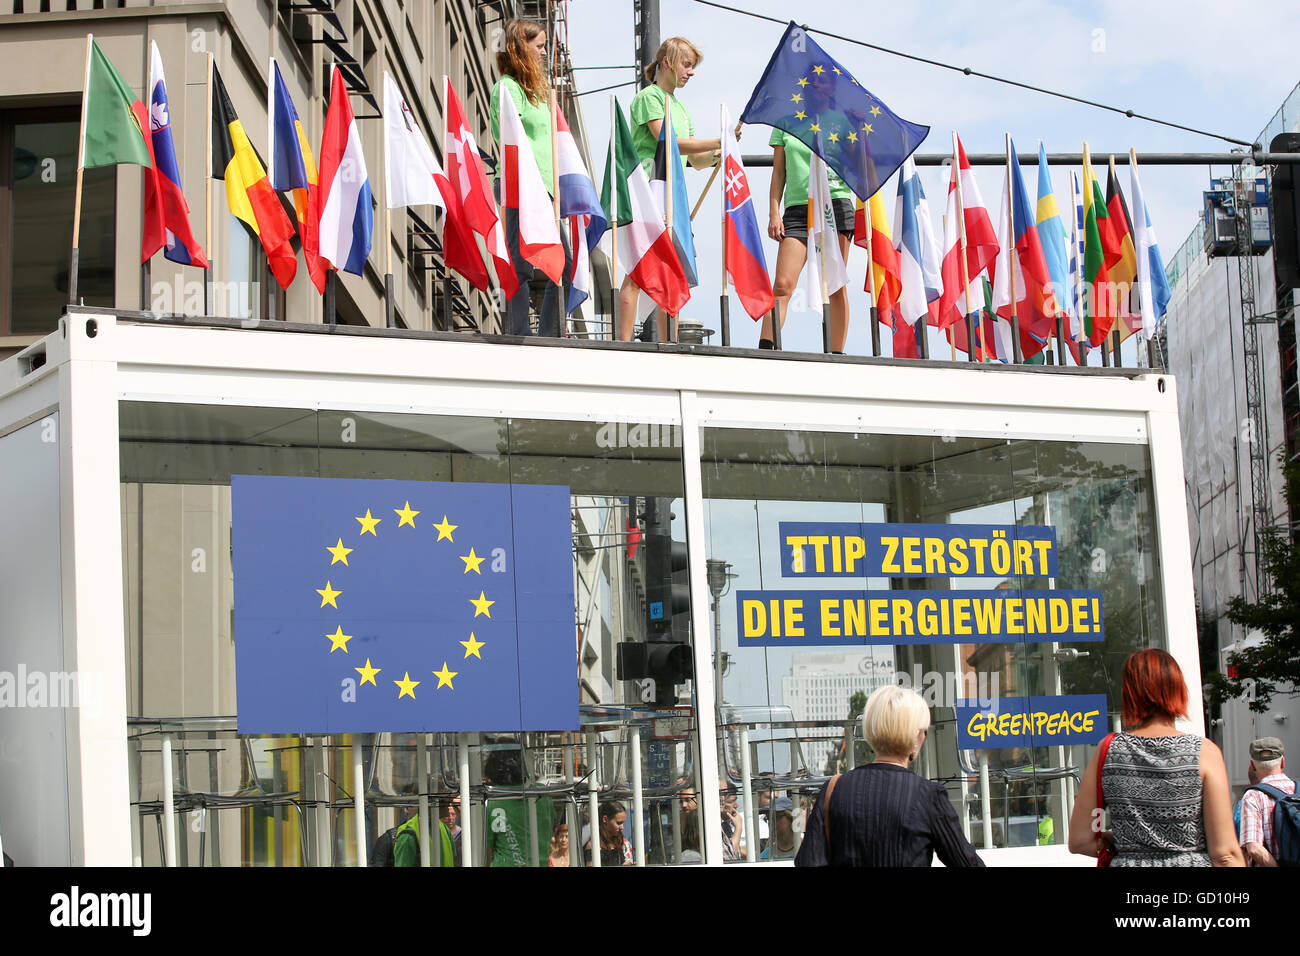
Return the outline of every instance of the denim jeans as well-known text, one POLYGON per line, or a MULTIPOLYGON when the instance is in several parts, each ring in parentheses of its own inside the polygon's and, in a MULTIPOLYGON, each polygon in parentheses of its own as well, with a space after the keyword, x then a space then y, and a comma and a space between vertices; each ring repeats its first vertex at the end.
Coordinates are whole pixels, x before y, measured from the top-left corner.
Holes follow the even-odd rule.
MULTIPOLYGON (((536 272, 541 275, 520 253, 519 219, 518 210, 511 208, 503 208, 504 224, 507 246, 520 283, 519 291, 508 301, 506 332, 517 335, 531 335, 530 310, 531 300, 529 282, 536 272)), ((562 286, 547 280, 541 311, 538 335, 555 337, 559 334, 559 319, 562 309, 566 309, 569 295, 572 259, 566 227, 560 231, 565 257, 562 286)))

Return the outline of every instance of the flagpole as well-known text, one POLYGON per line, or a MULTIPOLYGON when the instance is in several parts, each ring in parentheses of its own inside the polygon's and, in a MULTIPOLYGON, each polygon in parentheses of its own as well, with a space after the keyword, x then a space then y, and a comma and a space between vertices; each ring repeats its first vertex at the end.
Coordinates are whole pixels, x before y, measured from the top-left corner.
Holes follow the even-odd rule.
MULTIPOLYGON (((149 88, 149 83, 152 63, 150 47, 145 48, 143 104, 146 112, 146 125, 141 131, 143 136, 149 143, 149 148, 152 154, 152 136, 149 119, 152 109, 152 94, 149 88)), ((152 304, 150 293, 151 279, 151 257, 141 262, 141 278, 140 307, 142 311, 150 311, 152 304)), ((141 210, 143 226, 147 211, 148 189, 147 185, 142 190, 141 210)), ((183 307, 179 302, 174 304, 174 312, 180 312, 183 307)), ((161 195, 156 198, 161 203, 161 195)), ((164 214, 164 231, 165 229, 165 212, 164 214)))
POLYGON ((86 34, 86 55, 80 128, 77 175, 74 202, 73 238, 70 259, 69 282, 69 304, 73 305, 77 304, 77 293, 79 262, 79 237, 83 183, 89 80, 93 34, 86 34))
MULTIPOLYGON (((1083 145, 1083 163, 1084 169, 1083 198, 1085 214, 1084 250, 1086 254, 1087 245, 1086 224, 1087 220, 1086 213, 1088 207, 1094 200, 1092 169, 1089 144, 1085 141, 1083 145)), ((1092 293, 1089 297, 1089 306, 1092 311, 1094 325, 1097 319, 1097 290, 1094 282, 1092 293)), ((1100 357, 1102 367, 1110 367, 1106 341, 1104 337, 1100 343, 1100 357)), ((1081 258, 1080 270, 1085 269, 1081 258)), ((1091 335, 1088 340, 1091 347, 1091 335)))
POLYGON ((870 204, 870 198, 864 204, 864 229, 866 240, 865 250, 867 257, 867 280, 870 292, 870 303, 869 316, 873 357, 880 357, 880 343, 879 314, 876 285, 874 279, 874 262, 872 250, 872 246, 874 235, 870 204))
MULTIPOLYGON (((1084 327, 1083 290, 1082 280, 1084 265, 1083 251, 1080 246, 1081 236, 1078 223, 1080 210, 1075 204, 1075 182, 1071 172, 1072 241, 1072 250, 1076 265, 1073 276, 1074 281, 1073 304, 1077 313, 1075 317, 1080 334, 1084 327)), ((1086 367, 1090 345, 1076 340, 1079 356, 1082 360, 1078 365, 1086 367)))
POLYGON ((611 236, 611 271, 610 275, 611 287, 611 339, 617 341, 620 337, 618 325, 619 313, 620 284, 618 280, 618 190, 619 185, 616 142, 617 134, 616 98, 612 93, 610 98, 611 134, 607 167, 610 185, 611 221, 609 225, 611 236))
MULTIPOLYGON (((1122 367, 1121 353, 1120 348, 1122 341, 1120 326, 1120 314, 1127 305, 1127 301, 1121 302, 1120 298, 1116 295, 1116 306, 1117 314, 1111 337, 1114 368, 1122 367)), ((1115 182, 1117 191, 1120 190, 1114 155, 1109 155, 1109 171, 1111 180, 1115 182)), ((1132 241, 1131 236, 1132 224, 1129 222, 1130 236, 1130 242, 1132 241)), ((1121 197, 1121 209, 1123 206, 1123 202, 1121 197)), ((1129 296, 1123 297, 1126 301, 1129 296)))
POLYGON ((388 190, 391 179, 391 152, 385 120, 385 127, 383 131, 381 153, 385 175, 384 230, 383 239, 385 246, 385 270, 384 283, 386 328, 395 328, 395 314, 391 225, 392 213, 388 190))
POLYGON ((214 305, 213 298, 213 284, 215 280, 215 258, 212 242, 213 230, 212 203, 212 105, 213 93, 212 76, 214 56, 210 51, 206 56, 207 70, 205 81, 206 127, 205 165, 207 172, 205 179, 205 249, 210 269, 205 273, 204 290, 204 315, 211 316, 214 305))
POLYGON ((1011 177, 1013 173, 1013 160, 1010 134, 1006 133, 1007 164, 1007 204, 1009 231, 1008 235, 1012 248, 1008 250, 1011 308, 1013 362, 1018 365, 1023 361, 1023 357, 1019 337, 1020 333, 1016 297, 1016 258, 1013 193, 1011 177))
MULTIPOLYGON (((563 249, 564 233, 561 216, 559 191, 558 156, 558 101, 555 89, 551 86, 548 96, 550 111, 550 133, 552 172, 552 199, 557 230, 563 249)), ((564 291, 563 275, 557 290, 557 318, 556 337, 566 337, 568 321, 567 302, 564 291)), ((574 247, 570 252, 570 257, 578 255, 574 247)))
MULTIPOLYGON (((725 182, 721 195, 721 265, 720 310, 721 339, 723 347, 730 346, 729 299, 727 287, 727 193, 725 182)), ((725 161, 725 157, 721 157, 696 205, 697 210, 709 188, 725 161)), ((720 103, 720 129, 724 138, 727 124, 726 105, 720 103)))
MULTIPOLYGON (((1142 338, 1143 350, 1147 368, 1151 368, 1151 352, 1150 343, 1155 331, 1154 307, 1151 311, 1153 328, 1147 330, 1145 316, 1143 316, 1142 338)), ((1137 249, 1137 267, 1139 314, 1147 299, 1143 294, 1141 285, 1142 263, 1142 251, 1137 249)), ((1132 181, 1136 181, 1137 169, 1137 159, 1135 149, 1131 147, 1129 151, 1132 181)), ((1131 231, 1135 228, 1134 223, 1130 221, 1129 225, 1131 231)), ((1143 208, 1142 213, 1145 218, 1145 200, 1143 200, 1143 208)), ((1137 360, 1137 352, 1135 348, 1135 363, 1137 360)))
MULTIPOLYGON (((830 312, 828 286, 825 273, 826 267, 825 241, 817 243, 817 253, 819 261, 819 276, 821 289, 823 324, 823 352, 828 355, 831 351, 830 312)), ((825 225, 826 209, 822 208, 821 182, 823 177, 821 155, 814 152, 814 164, 812 171, 815 175, 815 186, 817 193, 816 207, 821 213, 821 221, 817 226, 824 231, 825 225)), ((834 240, 838 242, 838 230, 834 230, 834 240)), ((814 180, 810 174, 810 194, 814 180)), ((810 228, 809 241, 813 241, 813 234, 810 228)), ((834 222, 833 206, 831 212, 832 222, 834 222)), ((810 209, 812 208, 810 195, 810 209)))
MULTIPOLYGON (((673 98, 671 94, 665 94, 665 113, 663 122, 667 129, 661 129, 664 138, 665 172, 665 223, 669 236, 669 240, 673 240, 673 222, 674 190, 673 181, 675 172, 672 167, 669 137, 675 137, 675 131, 672 126, 671 109, 673 98)), ((670 333, 675 331, 676 317, 667 315, 666 311, 656 309, 656 320, 659 312, 664 311, 666 329, 660 330, 656 321, 655 341, 674 341, 676 336, 670 333)), ((673 247, 677 247, 674 240, 673 247)))
MULTIPOLYGON (((1053 294, 1056 307, 1055 324, 1055 332, 1057 340, 1057 352, 1058 364, 1062 367, 1067 366, 1066 355, 1066 348, 1064 324, 1064 304, 1053 294)), ((1049 183, 1053 196, 1055 196, 1054 185, 1051 181, 1049 171, 1049 183)), ((1040 155, 1043 148, 1043 141, 1039 139, 1040 155)), ((1057 215, 1059 223, 1059 205, 1057 215)), ((1066 264, 1068 269, 1068 258, 1066 264)))
POLYGON ((964 220, 964 201, 961 180, 961 170, 959 160, 959 143, 956 131, 954 129, 952 134, 953 146, 953 161, 954 171, 953 175, 957 194, 957 210, 959 237, 959 254, 965 301, 965 313, 964 318, 968 334, 968 362, 975 362, 974 340, 975 323, 972 314, 969 291, 970 281, 968 273, 969 269, 967 258, 967 239, 964 220))

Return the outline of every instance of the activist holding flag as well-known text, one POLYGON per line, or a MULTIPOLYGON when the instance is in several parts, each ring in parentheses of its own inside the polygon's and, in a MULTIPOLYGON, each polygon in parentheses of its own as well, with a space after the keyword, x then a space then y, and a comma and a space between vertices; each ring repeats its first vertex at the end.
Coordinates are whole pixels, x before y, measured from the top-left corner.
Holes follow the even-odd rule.
MULTIPOLYGON (((816 191, 810 189, 810 173, 813 151, 805 141, 777 126, 768 140, 773 150, 773 169, 769 194, 769 215, 768 236, 779 243, 773 294, 779 309, 779 321, 784 329, 790 299, 807 262, 811 279, 818 288, 808 307, 816 311, 821 302, 820 280, 812 278, 812 270, 820 270, 820 264, 809 259, 809 204, 816 191)), ((820 72, 813 71, 798 96, 803 107, 798 112, 810 113, 831 136, 847 125, 847 118, 834 110, 834 74, 823 66, 820 72)), ((853 192, 834 170, 827 168, 826 177, 841 259, 847 261, 854 228, 853 192)), ((848 288, 842 287, 830 294, 830 320, 833 351, 842 351, 847 337, 849 317, 848 288)), ((774 348, 771 319, 765 318, 759 340, 759 349, 774 348)))
MULTIPOLYGON (((497 192, 503 209, 505 241, 519 287, 507 302, 509 334, 532 335, 530 279, 539 272, 547 278, 537 333, 552 337, 560 334, 561 284, 572 268, 570 247, 556 224, 556 212, 551 205, 556 187, 552 145, 551 91, 546 74, 547 33, 542 23, 517 18, 506 24, 504 47, 496 56, 501 75, 489 96, 492 131, 502 157, 503 175, 498 179, 497 192), (538 176, 527 175, 526 186, 511 193, 511 169, 527 169, 506 166, 506 151, 517 146, 526 147, 538 176), (519 118, 518 126, 506 124, 502 111, 503 95, 508 97, 519 118), (532 190, 533 180, 539 180, 543 191, 539 197, 532 190), (549 263, 558 256, 559 267, 553 269, 549 263), (539 249, 554 243, 554 252, 539 249), (541 220, 549 216, 550 228, 541 220)), ((527 163, 527 157, 520 155, 520 163, 527 163)))

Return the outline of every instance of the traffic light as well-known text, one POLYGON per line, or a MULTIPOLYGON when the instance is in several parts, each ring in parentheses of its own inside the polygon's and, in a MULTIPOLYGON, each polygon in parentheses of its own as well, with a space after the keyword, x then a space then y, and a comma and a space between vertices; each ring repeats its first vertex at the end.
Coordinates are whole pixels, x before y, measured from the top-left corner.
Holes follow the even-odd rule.
POLYGON ((616 675, 619 680, 644 680, 648 678, 654 680, 654 703, 660 705, 676 704, 675 687, 691 678, 693 673, 691 649, 689 644, 684 642, 651 640, 647 642, 620 642, 617 646, 617 666, 616 675))
POLYGON ((648 633, 652 635, 670 635, 676 630, 684 640, 689 634, 689 625, 684 619, 679 627, 674 628, 674 615, 685 615, 689 610, 689 588, 686 578, 688 560, 685 542, 673 541, 671 531, 670 498, 646 498, 644 549, 645 553, 646 606, 648 633))

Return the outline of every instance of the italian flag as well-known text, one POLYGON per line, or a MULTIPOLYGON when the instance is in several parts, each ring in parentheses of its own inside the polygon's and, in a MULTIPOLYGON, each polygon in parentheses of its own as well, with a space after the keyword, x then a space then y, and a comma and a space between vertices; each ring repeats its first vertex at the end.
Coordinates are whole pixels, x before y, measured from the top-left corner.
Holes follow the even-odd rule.
POLYGON ((83 110, 83 133, 80 168, 92 168, 128 163, 152 167, 151 154, 145 131, 148 127, 148 115, 139 97, 127 84, 93 39, 88 37, 88 52, 83 110))
POLYGON ((664 221, 664 215, 636 155, 630 132, 620 106, 615 104, 615 127, 600 198, 608 221, 622 227, 620 249, 626 248, 630 266, 628 274, 636 285, 669 314, 676 316, 690 298, 690 286, 664 221), (617 208, 618 217, 610 215, 610 208, 617 208), (612 207, 611 199, 616 199, 617 205, 612 207))

